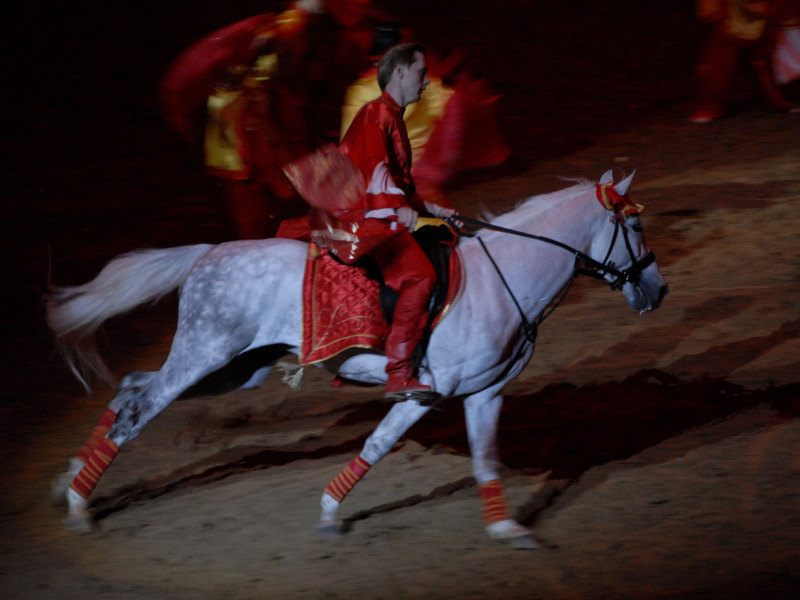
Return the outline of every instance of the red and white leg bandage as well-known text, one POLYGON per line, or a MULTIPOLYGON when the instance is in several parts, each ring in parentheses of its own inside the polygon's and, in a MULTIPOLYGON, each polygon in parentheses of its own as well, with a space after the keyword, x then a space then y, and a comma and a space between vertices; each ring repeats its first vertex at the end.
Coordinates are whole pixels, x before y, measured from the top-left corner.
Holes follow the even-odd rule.
POLYGON ((87 498, 96 485, 99 478, 117 455, 119 448, 115 442, 107 438, 103 438, 97 445, 94 451, 86 461, 84 466, 69 486, 82 497, 87 498))
POLYGON ((117 413, 108 408, 101 416, 97 424, 89 437, 78 452, 75 457, 84 463, 88 461, 100 442, 107 436, 116 419, 117 413))
POLYGON ((371 465, 362 458, 358 456, 349 463, 331 482, 326 488, 324 492, 340 503, 355 485, 366 473, 369 469, 371 465))
POLYGON ((512 518, 509 512, 503 484, 500 479, 494 479, 479 486, 479 494, 482 504, 484 521, 487 525, 512 518))

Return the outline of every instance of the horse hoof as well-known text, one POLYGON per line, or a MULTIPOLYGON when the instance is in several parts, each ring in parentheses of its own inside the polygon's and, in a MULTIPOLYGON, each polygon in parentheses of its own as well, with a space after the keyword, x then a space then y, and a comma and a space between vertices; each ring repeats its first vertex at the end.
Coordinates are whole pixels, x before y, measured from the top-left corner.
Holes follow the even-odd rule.
POLYGON ((342 536, 344 533, 342 523, 338 521, 324 521, 319 523, 316 529, 317 533, 325 537, 333 538, 342 536))
POLYGON ((77 532, 90 532, 93 528, 93 522, 90 516, 74 515, 69 515, 62 520, 62 526, 67 530, 77 532))
POLYGON ((51 487, 50 495, 51 503, 55 506, 62 506, 67 504, 66 492, 75 475, 67 471, 56 476, 51 487))
POLYGON ((51 501, 54 506, 62 506, 67 503, 67 493, 70 485, 75 478, 84 466, 84 462, 75 458, 71 458, 69 467, 66 471, 59 474, 54 478, 53 483, 51 487, 50 494, 51 501))
POLYGON ((515 537, 508 540, 511 546, 516 549, 528 550, 541 548, 541 546, 532 533, 531 533, 515 537))
POLYGON ((513 547, 517 549, 535 549, 541 547, 531 530, 521 525, 511 518, 493 523, 486 528, 488 535, 493 539, 506 541, 513 547))

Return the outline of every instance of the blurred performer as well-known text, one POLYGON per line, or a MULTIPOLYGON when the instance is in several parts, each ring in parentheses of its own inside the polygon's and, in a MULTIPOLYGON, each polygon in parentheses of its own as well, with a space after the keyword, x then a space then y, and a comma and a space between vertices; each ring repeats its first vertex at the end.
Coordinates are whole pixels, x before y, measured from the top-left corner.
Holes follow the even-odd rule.
POLYGON ((695 109, 690 116, 691 122, 704 123, 723 116, 725 100, 742 52, 747 53, 752 67, 761 88, 774 108, 778 110, 791 110, 798 107, 786 99, 776 83, 770 60, 771 52, 772 29, 783 9, 784 2, 794 2, 798 0, 698 0, 697 5, 698 18, 708 31, 705 45, 698 69, 699 85, 695 109))
POLYGON ((779 13, 779 18, 772 58, 776 81, 781 86, 781 90, 789 101, 796 103, 800 102, 800 0, 785 0, 782 9, 779 13))
POLYGON ((336 218, 369 247, 365 252, 378 264, 387 286, 399 293, 385 350, 388 359, 386 396, 395 399, 432 400, 438 396, 430 387, 419 382, 415 374, 414 352, 421 338, 427 317, 427 305, 435 283, 436 274, 425 254, 411 235, 420 211, 443 217, 453 215, 453 208, 424 201, 417 195, 411 173, 412 159, 411 147, 403 117, 405 107, 418 101, 423 91, 429 84, 425 49, 418 44, 400 44, 387 51, 378 64, 378 80, 382 93, 378 98, 368 103, 357 113, 340 144, 340 152, 349 158, 363 177, 367 187, 360 199, 360 205, 347 210, 336 211, 336 218))
POLYGON ((363 0, 297 0, 284 13, 259 15, 234 24, 211 34, 188 49, 171 66, 161 83, 162 102, 167 121, 188 139, 199 138, 197 124, 205 118, 204 146, 207 171, 221 180, 235 233, 240 238, 259 238, 273 235, 282 219, 301 214, 307 209, 281 170, 284 165, 336 136, 339 110, 344 90, 364 63, 353 60, 365 29, 362 22, 369 1, 363 0), (338 18, 353 26, 354 35, 348 36, 346 28, 338 18))

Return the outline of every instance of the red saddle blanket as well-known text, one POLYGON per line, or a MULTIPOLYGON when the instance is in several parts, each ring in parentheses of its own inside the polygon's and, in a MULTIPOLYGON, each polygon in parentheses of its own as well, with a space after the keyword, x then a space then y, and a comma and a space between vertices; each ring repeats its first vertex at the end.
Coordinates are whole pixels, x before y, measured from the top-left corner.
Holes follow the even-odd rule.
MULTIPOLYGON (((383 315, 380 300, 379 282, 367 276, 365 270, 360 267, 345 265, 331 257, 325 250, 312 243, 309 247, 305 270, 303 292, 303 326, 300 362, 307 364, 325 360, 349 348, 357 347, 382 350, 390 327, 383 315)), ((445 301, 441 310, 435 317, 434 328, 456 301, 462 286, 462 272, 459 252, 455 249, 451 252, 449 264, 449 284, 445 301)))

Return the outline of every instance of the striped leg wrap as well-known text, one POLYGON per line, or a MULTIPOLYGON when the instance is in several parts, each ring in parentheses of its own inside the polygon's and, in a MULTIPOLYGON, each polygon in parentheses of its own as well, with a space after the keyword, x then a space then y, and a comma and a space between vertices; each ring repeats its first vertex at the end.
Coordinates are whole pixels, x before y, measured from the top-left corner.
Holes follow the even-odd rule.
POLYGON ((479 495, 482 502, 484 522, 488 525, 500 521, 511 519, 505 495, 504 486, 500 479, 496 479, 485 483, 479 487, 479 495))
POLYGON ((107 438, 103 438, 98 444, 91 456, 87 459, 85 465, 69 486, 83 498, 87 498, 96 485, 99 478, 116 456, 119 450, 118 444, 107 438))
POLYGON ((74 458, 86 463, 100 442, 106 437, 115 421, 117 414, 108 408, 101 416, 96 426, 89 437, 74 458))
POLYGON ((359 480, 364 476, 371 466, 367 461, 358 456, 349 463, 331 482, 324 491, 340 503, 352 489, 359 480))

